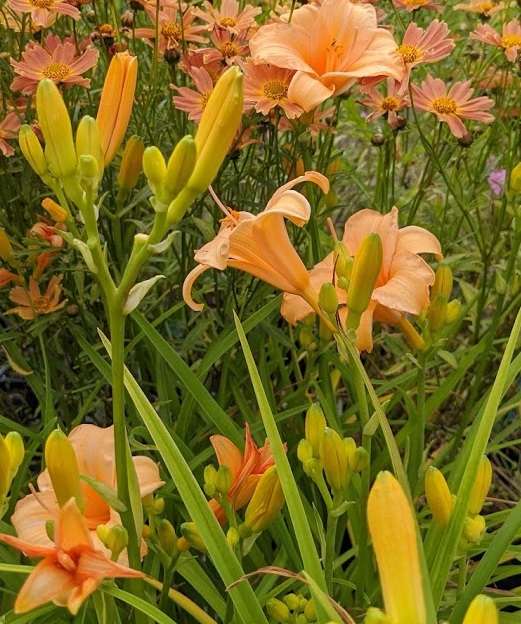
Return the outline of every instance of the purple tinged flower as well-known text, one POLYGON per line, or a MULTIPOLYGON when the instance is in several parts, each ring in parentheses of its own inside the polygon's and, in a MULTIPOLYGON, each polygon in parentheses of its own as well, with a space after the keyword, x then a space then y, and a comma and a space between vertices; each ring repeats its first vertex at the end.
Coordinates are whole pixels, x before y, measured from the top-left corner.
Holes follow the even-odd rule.
POLYGON ((490 172, 488 176, 488 182, 492 193, 497 197, 502 196, 506 179, 506 169, 497 169, 490 172))

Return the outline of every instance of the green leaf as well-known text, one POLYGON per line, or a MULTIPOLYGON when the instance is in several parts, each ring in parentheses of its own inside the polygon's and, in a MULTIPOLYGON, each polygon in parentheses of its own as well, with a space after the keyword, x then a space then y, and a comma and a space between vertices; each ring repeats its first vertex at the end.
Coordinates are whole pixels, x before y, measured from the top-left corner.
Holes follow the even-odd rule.
POLYGON ((116 491, 103 483, 87 475, 81 475, 80 479, 87 483, 110 507, 119 512, 123 512, 127 509, 124 504, 117 496, 116 491))
POLYGON ((177 624, 176 621, 165 614, 158 608, 145 600, 133 594, 120 589, 114 586, 103 586, 99 589, 105 593, 124 602, 152 618, 157 624, 177 624))

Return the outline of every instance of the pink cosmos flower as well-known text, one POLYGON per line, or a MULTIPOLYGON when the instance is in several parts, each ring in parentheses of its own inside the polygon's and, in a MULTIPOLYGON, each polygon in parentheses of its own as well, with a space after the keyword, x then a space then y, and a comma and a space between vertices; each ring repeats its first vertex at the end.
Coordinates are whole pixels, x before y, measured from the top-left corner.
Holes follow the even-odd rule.
POLYGON ((214 87, 213 79, 204 67, 197 67, 193 66, 190 73, 196 88, 195 90, 188 87, 178 87, 172 84, 172 88, 179 94, 172 98, 175 107, 183 111, 188 114, 188 118, 193 121, 199 121, 214 87))
POLYGON ((458 138, 462 138, 467 131, 462 119, 467 119, 479 121, 485 123, 490 123, 494 120, 494 116, 488 112, 494 105, 494 100, 484 96, 472 98, 473 90, 470 86, 470 81, 455 82, 449 89, 442 80, 428 75, 424 82, 419 86, 412 86, 414 100, 413 104, 415 108, 434 113, 440 121, 447 123, 453 135, 458 138))
POLYGON ((324 0, 321 6, 308 4, 294 11, 290 23, 274 23, 261 27, 249 42, 253 60, 256 64, 267 63, 286 69, 295 70, 288 92, 288 97, 307 112, 313 109, 333 95, 341 95, 362 78, 392 76, 399 81, 403 75, 403 66, 396 52, 397 46, 390 32, 378 27, 375 8, 369 4, 354 4, 348 0, 324 0))
POLYGON ((412 12, 418 9, 423 8, 439 11, 443 10, 440 4, 431 0, 393 0, 393 3, 396 8, 402 8, 408 11, 408 12, 412 12))
POLYGON ((14 149, 7 141, 15 138, 16 140, 21 123, 19 116, 16 112, 12 111, 7 114, 0 123, 0 151, 7 157, 14 155, 14 149))
POLYGON ((270 65, 255 65, 250 62, 243 65, 245 77, 244 90, 245 109, 250 111, 253 107, 257 112, 267 115, 276 107, 280 107, 289 119, 293 119, 301 115, 303 111, 298 105, 290 101, 288 97, 289 85, 294 74, 293 71, 280 68, 270 65))
POLYGON ((514 19, 503 26, 502 34, 500 34, 488 24, 483 24, 477 27, 470 35, 472 38, 503 49, 507 58, 511 62, 515 62, 521 49, 521 23, 518 19, 514 19))
POLYGON ((10 62, 16 74, 10 88, 14 91, 19 91, 26 95, 30 95, 35 92, 39 81, 45 78, 51 78, 55 83, 67 86, 78 85, 84 87, 90 87, 90 80, 82 77, 84 73, 96 65, 98 58, 98 51, 90 46, 81 54, 77 56, 75 44, 71 38, 62 40, 54 34, 49 34, 42 45, 32 41, 28 43, 22 55, 22 61, 17 61, 11 58, 10 62))
MULTIPOLYGON (((168 50, 178 49, 182 41, 201 43, 206 40, 199 34, 206 30, 205 26, 201 25, 194 25, 195 15, 194 11, 190 9, 185 10, 182 15, 182 19, 180 19, 177 3, 174 5, 163 5, 159 13, 159 50, 163 53, 168 50)), ((156 31, 155 27, 135 28, 135 33, 136 37, 141 38, 151 45, 155 39, 156 31)), ((152 21, 155 23, 156 15, 155 3, 153 4, 146 3, 145 10, 152 21)))
POLYGON ((494 0, 472 0, 467 3, 461 3, 454 6, 454 8, 468 12, 480 14, 486 17, 490 17, 502 10, 505 6, 503 2, 496 3, 494 0))
POLYGON ((249 54, 249 48, 246 30, 236 35, 228 30, 218 29, 212 32, 210 37, 213 47, 203 48, 198 51, 203 54, 204 64, 211 64, 217 61, 226 63, 228 65, 236 64, 249 54))
POLYGON ((219 10, 208 1, 204 3, 205 10, 196 9, 196 15, 208 24, 208 30, 212 30, 215 28, 222 28, 237 34, 250 28, 256 26, 255 17, 261 13, 262 9, 251 6, 247 6, 241 11, 237 0, 222 0, 219 10))
POLYGON ((30 14, 33 25, 42 28, 47 28, 53 24, 58 15, 66 15, 76 20, 80 18, 80 11, 69 3, 62 0, 8 0, 7 6, 13 10, 16 14, 21 15, 28 13, 30 14))
POLYGON ((410 105, 408 96, 404 94, 400 83, 389 77, 386 82, 386 93, 382 93, 374 84, 361 90, 365 97, 361 102, 364 106, 368 107, 373 111, 367 116, 367 121, 371 122, 385 115, 391 128, 396 128, 398 124, 398 117, 397 113, 410 105))

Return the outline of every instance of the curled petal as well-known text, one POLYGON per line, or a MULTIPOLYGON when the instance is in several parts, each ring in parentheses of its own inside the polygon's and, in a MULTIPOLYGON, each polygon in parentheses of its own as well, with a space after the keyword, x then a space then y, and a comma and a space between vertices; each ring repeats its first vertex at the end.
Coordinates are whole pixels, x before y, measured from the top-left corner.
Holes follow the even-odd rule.
POLYGON ((200 264, 195 267, 187 276, 184 281, 182 291, 184 301, 193 311, 199 312, 203 310, 205 304, 201 304, 194 301, 192 297, 192 293, 193 285, 200 275, 207 271, 211 267, 200 264))

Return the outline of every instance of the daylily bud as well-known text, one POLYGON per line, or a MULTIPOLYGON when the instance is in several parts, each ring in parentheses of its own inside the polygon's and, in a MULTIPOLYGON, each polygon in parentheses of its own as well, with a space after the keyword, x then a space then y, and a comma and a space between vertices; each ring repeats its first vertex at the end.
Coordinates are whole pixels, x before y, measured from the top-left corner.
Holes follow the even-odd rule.
POLYGON ((97 174, 98 178, 102 177, 104 166, 104 159, 99 129, 96 120, 89 116, 84 116, 80 121, 76 133, 76 152, 81 164, 81 157, 87 155, 95 159, 97 166, 97 174))
POLYGON ((218 468, 215 485, 216 490, 220 495, 226 496, 231 486, 233 481, 233 477, 229 467, 223 465, 218 468))
POLYGON ((39 82, 36 93, 36 106, 39 124, 45 139, 45 157, 52 174, 60 178, 67 178, 75 173, 77 165, 77 160, 73 137, 71 121, 60 91, 54 82, 49 79, 44 79, 39 82))
POLYGON ((336 313, 338 306, 338 299, 336 289, 332 283, 327 282, 322 285, 319 294, 319 304, 323 311, 329 314, 333 315, 336 313))
POLYGON ((309 440, 305 439, 301 439, 297 447, 297 456, 299 460, 303 463, 312 459, 313 457, 313 448, 309 440))
POLYGON ((364 624, 392 624, 392 623, 389 617, 384 614, 381 610, 377 608, 372 607, 367 610, 366 615, 364 620, 364 624))
POLYGON ((510 188, 513 192, 517 193, 521 193, 521 161, 512 170, 510 180, 510 188))
POLYGON ((174 528, 170 521, 166 519, 161 519, 157 527, 157 533, 159 542, 164 551, 170 556, 173 556, 177 550, 177 541, 178 539, 174 528))
POLYGON ((153 510, 153 514, 155 515, 159 515, 163 513, 165 508, 165 499, 161 497, 154 499, 153 510))
POLYGON ((99 173, 98 164, 95 158, 90 155, 83 155, 79 157, 79 168, 81 184, 85 190, 94 190, 97 186, 99 179, 99 173))
POLYGON ((65 222, 68 217, 68 214, 66 210, 60 206, 57 202, 48 197, 43 199, 41 203, 42 207, 46 210, 53 220, 59 223, 65 222))
POLYGON ((120 188, 128 191, 134 188, 136 185, 143 166, 144 143, 140 137, 134 135, 129 138, 126 144, 123 153, 117 179, 118 185, 120 188))
POLYGON ((431 293, 431 302, 427 315, 431 329, 436 331, 442 328, 446 322, 448 301, 453 287, 453 279, 452 272, 449 266, 445 264, 440 264, 437 269, 435 277, 435 281, 431 293))
POLYGON ((471 603, 463 620, 463 624, 499 624, 498 610, 492 598, 484 595, 477 595, 471 603))
POLYGON ((230 527, 227 532, 226 537, 228 543, 232 549, 239 543, 240 539, 240 534, 237 528, 233 527, 230 527))
POLYGON ((425 474, 425 493, 428 505, 431 511, 434 521, 442 527, 446 527, 449 523, 454 504, 454 500, 444 476, 441 471, 430 465, 425 474))
POLYGON ((185 186, 193 171, 197 157, 196 145, 194 140, 189 134, 180 140, 173 151, 169 159, 164 184, 164 199, 165 203, 170 203, 179 193, 185 186))
POLYGON ((106 525, 99 525, 96 529, 97 536, 106 548, 111 551, 113 560, 117 560, 128 544, 128 532, 123 526, 119 525, 112 526, 110 527, 106 525))
POLYGON ((23 438, 18 432, 12 431, 6 435, 4 440, 9 452, 10 464, 10 474, 11 480, 14 478, 23 460, 25 452, 23 438))
POLYGON ((383 254, 382 242, 380 237, 377 233, 372 233, 365 237, 360 246, 354 260, 347 296, 347 305, 349 313, 347 320, 348 328, 353 329, 358 328, 361 314, 367 309, 379 274, 381 269, 383 254))
POLYGON ((289 594, 288 594, 283 597, 283 601, 288 607, 291 611, 295 611, 299 609, 300 603, 300 598, 295 593, 291 593, 289 594))
POLYGON ((313 599, 309 600, 305 606, 304 610, 304 614, 308 622, 314 622, 316 618, 316 612, 315 603, 313 599))
POLYGON ((60 506, 63 507, 71 498, 75 498, 80 508, 82 508, 83 502, 78 464, 74 448, 65 434, 59 430, 55 430, 48 436, 45 447, 45 460, 46 464, 56 497, 60 506))
POLYGON ((486 530, 486 522, 484 517, 480 515, 474 516, 469 516, 465 519, 464 528, 463 534, 465 539, 472 544, 479 544, 481 541, 486 530))
POLYGON ((44 152, 37 135, 29 125, 23 124, 19 131, 19 144, 22 152, 25 158, 35 172, 41 177, 48 173, 48 167, 44 152))
POLYGON ((211 184, 227 154, 241 122, 243 106, 243 76, 238 67, 233 66, 224 72, 217 82, 211 94, 200 121, 195 138, 197 153, 197 162, 188 183, 189 187, 197 192, 203 192, 211 184))
POLYGON ((9 238, 7 234, 4 229, 0 227, 0 259, 1 259, 7 262, 12 258, 13 252, 11 243, 9 238))
MULTIPOLYGON (((206 552, 206 547, 200 535, 194 522, 186 522, 181 525, 180 529, 183 536, 188 542, 191 546, 198 550, 202 552, 206 552)), ((179 546, 179 540, 178 542, 178 548, 179 546)))
POLYGON ((484 504, 487 495, 490 489, 492 481, 492 466, 487 456, 483 456, 470 494, 468 512, 473 515, 479 514, 484 504))
POLYGON ((282 624, 289 621, 290 617, 290 613, 289 609, 285 603, 275 598, 272 598, 267 601, 266 606, 267 611, 270 617, 278 623, 282 624))
POLYGON ((3 437, 0 434, 0 516, 2 510, 3 504, 8 493, 11 484, 10 469, 10 454, 9 449, 3 437))
POLYGON ((446 313, 446 320, 447 324, 451 324, 451 323, 455 322, 461 318, 462 310, 462 305, 460 301, 455 299, 448 303, 446 313))
POLYGON ((320 445, 320 458, 324 467, 324 471, 328 482, 332 489, 337 493, 342 492, 347 485, 349 476, 349 468, 348 449, 340 435, 333 429, 326 427, 320 445))
POLYGON ((208 496, 213 497, 216 491, 217 473, 216 467, 210 464, 205 467, 204 472, 204 491, 208 496))
POLYGON ((145 149, 143 156, 143 169, 149 185, 155 195, 159 195, 165 179, 167 170, 165 160, 158 147, 152 146, 145 149))
POLYGON ((398 622, 402 624, 426 624, 427 620, 417 539, 417 532, 414 515, 409 501, 396 478, 390 472, 380 472, 370 492, 367 509, 369 530, 371 535, 379 572, 386 614, 391 622, 398 622))
POLYGON ((112 161, 120 146, 125 135, 132 111, 137 78, 138 62, 137 57, 132 56, 127 52, 123 52, 113 55, 104 83, 96 120, 100 131, 104 157, 105 167, 112 161))
POLYGON ((318 458, 320 455, 320 445, 327 424, 322 409, 318 403, 313 403, 307 410, 305 422, 305 438, 311 443, 313 451, 313 456, 318 458))
POLYGON ((253 495, 246 509, 244 524, 254 533, 258 533, 264 530, 272 523, 283 507, 285 499, 277 472, 275 466, 272 466, 262 475, 257 484, 253 495))
POLYGON ((406 341, 411 348, 415 351, 424 351, 426 347, 425 341, 412 324, 408 319, 402 317, 399 322, 399 326, 404 335, 406 341))
POLYGON ((361 472, 366 469, 369 465, 369 457, 368 453, 365 448, 361 447, 355 448, 355 450, 353 455, 349 457, 349 464, 352 471, 357 473, 361 472))
POLYGON ((336 259, 335 270, 336 274, 339 278, 343 278, 349 280, 351 275, 353 264, 353 258, 347 254, 347 250, 343 242, 338 242, 335 248, 336 259))

